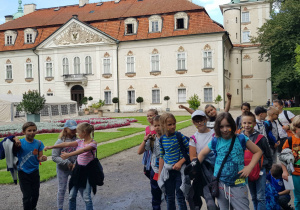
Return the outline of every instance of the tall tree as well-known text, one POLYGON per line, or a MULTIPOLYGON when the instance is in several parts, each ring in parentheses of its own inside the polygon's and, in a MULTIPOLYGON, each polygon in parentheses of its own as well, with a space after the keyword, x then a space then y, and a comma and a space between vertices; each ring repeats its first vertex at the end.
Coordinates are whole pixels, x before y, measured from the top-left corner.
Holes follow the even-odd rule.
POLYGON ((258 36, 251 39, 255 43, 261 43, 261 59, 271 60, 271 77, 273 89, 273 92, 278 93, 280 98, 289 98, 295 96, 296 98, 296 103, 299 104, 300 92, 300 74, 295 69, 296 60, 295 55, 296 44, 300 44, 300 0, 286 0, 278 2, 278 0, 271 0, 272 3, 277 2, 276 9, 273 9, 271 13, 271 19, 266 22, 262 27, 258 29, 258 36))

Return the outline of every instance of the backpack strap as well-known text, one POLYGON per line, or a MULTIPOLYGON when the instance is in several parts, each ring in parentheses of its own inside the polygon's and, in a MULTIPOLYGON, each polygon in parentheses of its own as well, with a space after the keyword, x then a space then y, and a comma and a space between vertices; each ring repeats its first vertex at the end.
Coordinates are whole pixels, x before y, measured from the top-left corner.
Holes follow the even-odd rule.
POLYGON ((287 110, 283 110, 285 116, 289 123, 291 123, 291 120, 289 119, 287 110))
POLYGON ((289 147, 292 151, 292 137, 288 137, 287 139, 288 141, 289 147))
POLYGON ((184 157, 186 161, 185 160, 186 165, 190 163, 190 158, 186 149, 183 143, 183 139, 181 134, 180 132, 176 132, 176 136, 180 147, 181 153, 182 151, 183 157, 184 157))
POLYGON ((240 125, 240 118, 242 117, 238 116, 236 120, 236 125, 239 130, 240 128, 239 123, 240 125))
POLYGON ((244 151, 245 149, 246 151, 246 142, 245 135, 241 134, 237 135, 237 136, 241 145, 244 151))
POLYGON ((215 154, 217 153, 216 149, 217 141, 217 137, 213 137, 212 141, 211 142, 212 149, 215 154))
POLYGON ((264 136, 260 134, 259 134, 255 142, 256 146, 257 144, 264 136))
POLYGON ((195 144, 197 144, 197 141, 195 136, 193 134, 190 138, 194 140, 195 144))

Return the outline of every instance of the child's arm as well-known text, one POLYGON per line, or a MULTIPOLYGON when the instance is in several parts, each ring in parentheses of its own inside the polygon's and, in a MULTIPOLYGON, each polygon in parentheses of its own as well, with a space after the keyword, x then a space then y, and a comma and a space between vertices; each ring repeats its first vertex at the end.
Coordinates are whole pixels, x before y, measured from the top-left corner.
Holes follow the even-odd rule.
POLYGON ((138 149, 138 152, 136 152, 140 155, 144 153, 145 152, 145 148, 147 141, 151 135, 152 134, 147 134, 149 135, 144 136, 144 140, 143 141, 140 145, 138 149))
POLYGON ((86 152, 96 149, 95 147, 91 146, 87 146, 83 148, 70 153, 63 153, 59 156, 63 159, 66 159, 70 157, 71 156, 73 156, 81 154, 85 152, 86 152))
POLYGON ((205 158, 211 151, 207 145, 204 149, 202 149, 198 156, 198 159, 201 164, 205 158))
POLYGON ((180 110, 181 109, 184 109, 191 114, 195 111, 194 110, 187 107, 183 105, 179 105, 180 110))
POLYGON ((285 191, 278 192, 278 195, 290 194, 290 190, 283 190, 285 191))
POLYGON ((240 171, 237 173, 242 175, 240 175, 241 179, 243 176, 244 178, 248 177, 250 173, 254 167, 261 157, 262 156, 262 152, 260 148, 254 143, 252 141, 248 140, 246 144, 246 148, 250 150, 253 154, 253 156, 251 162, 240 171))
POLYGON ((63 142, 63 143, 52 146, 47 146, 43 149, 46 151, 50 149, 57 148, 72 147, 77 147, 78 145, 77 141, 73 141, 71 142, 63 142))
POLYGON ((194 158, 197 158, 196 147, 190 146, 189 147, 189 153, 191 162, 194 158))
POLYGON ((38 155, 38 159, 40 163, 41 162, 47 161, 47 156, 43 155, 43 151, 39 151, 38 155))
POLYGON ((288 178, 289 174, 285 165, 283 164, 281 164, 283 172, 282 177, 284 180, 288 181, 288 178))
POLYGON ((177 163, 175 163, 172 168, 174 170, 175 170, 179 171, 181 168, 182 164, 186 161, 185 158, 180 159, 177 163))
POLYGON ((230 108, 232 95, 229 93, 227 93, 227 99, 228 99, 226 103, 224 112, 229 112, 230 108))
POLYGON ((159 179, 161 172, 163 168, 164 162, 163 158, 160 157, 159 160, 159 168, 158 179, 159 179))

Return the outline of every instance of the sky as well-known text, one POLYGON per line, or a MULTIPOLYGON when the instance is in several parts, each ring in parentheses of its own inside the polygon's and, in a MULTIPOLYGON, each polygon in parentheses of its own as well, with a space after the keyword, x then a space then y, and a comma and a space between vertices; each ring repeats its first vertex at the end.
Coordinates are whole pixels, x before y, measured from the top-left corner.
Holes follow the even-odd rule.
MULTIPOLYGON (((212 19, 222 24, 223 24, 223 19, 222 14, 220 10, 219 5, 228 3, 231 1, 229 0, 192 0, 192 2, 200 6, 204 6, 206 10, 212 19)), ((37 9, 53 7, 61 6, 78 4, 80 0, 23 0, 22 2, 22 6, 25 4, 29 4, 34 3, 37 5, 37 9)), ((17 12, 18 8, 18 0, 0 0, 0 24, 2 24, 6 21, 4 16, 8 15, 12 15, 17 12)), ((89 0, 90 3, 100 2, 101 0, 89 0)), ((103 2, 107 1, 109 0, 102 0, 103 2)))

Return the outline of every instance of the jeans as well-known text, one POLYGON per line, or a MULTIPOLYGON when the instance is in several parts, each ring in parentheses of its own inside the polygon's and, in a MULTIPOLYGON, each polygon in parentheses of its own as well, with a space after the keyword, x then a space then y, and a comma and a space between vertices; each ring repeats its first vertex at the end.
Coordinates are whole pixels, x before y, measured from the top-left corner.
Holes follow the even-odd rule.
POLYGON ((291 208, 289 205, 289 203, 291 199, 292 198, 288 195, 287 194, 283 195, 279 195, 278 202, 281 208, 285 210, 290 210, 291 208))
POLYGON ((292 175, 293 181, 295 187, 293 191, 294 193, 294 205, 296 210, 299 210, 300 208, 300 188, 297 186, 300 186, 300 176, 294 175, 292 175))
POLYGON ((39 170, 37 170, 33 172, 30 174, 28 174, 20 170, 19 172, 18 170, 19 182, 20 186, 23 196, 23 206, 24 210, 32 210, 36 208, 39 196, 40 182, 39 170))
POLYGON ((68 178, 71 174, 71 171, 64 171, 60 169, 57 166, 57 174, 58 184, 57 201, 58 209, 63 209, 64 198, 67 187, 68 182, 68 178))
POLYGON ((69 210, 76 210, 76 199, 78 191, 79 191, 86 205, 86 210, 93 210, 93 205, 91 197, 91 187, 88 180, 87 179, 86 188, 78 188, 77 186, 73 186, 70 192, 69 199, 69 210))
POLYGON ((161 198, 162 192, 158 185, 156 180, 153 180, 153 178, 155 174, 155 173, 151 167, 150 176, 150 182, 152 198, 152 206, 153 210, 159 210, 161 209, 160 204, 161 206, 161 198))
POLYGON ((253 182, 249 182, 248 184, 251 195, 254 208, 254 210, 265 210, 266 208, 265 188, 266 184, 266 171, 267 170, 263 169, 260 171, 264 173, 263 174, 259 176, 259 179, 253 182))
POLYGON ((166 198, 167 204, 167 209, 170 210, 176 210, 175 199, 175 191, 178 205, 180 210, 187 210, 187 208, 184 195, 180 188, 181 184, 182 184, 181 175, 180 171, 172 170, 170 170, 169 173, 169 179, 165 181, 166 198))

